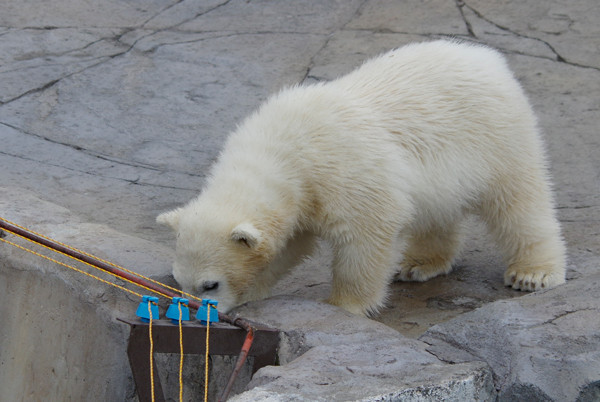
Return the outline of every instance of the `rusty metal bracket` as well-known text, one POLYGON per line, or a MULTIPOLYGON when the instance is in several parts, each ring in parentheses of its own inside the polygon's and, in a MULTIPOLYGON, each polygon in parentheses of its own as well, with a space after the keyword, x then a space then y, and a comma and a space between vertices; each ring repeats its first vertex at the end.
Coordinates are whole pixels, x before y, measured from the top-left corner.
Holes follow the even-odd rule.
MULTIPOLYGON (((151 401, 149 341, 149 324, 141 322, 138 318, 119 319, 118 320, 131 326, 128 347, 128 355, 140 402, 151 401)), ((247 333, 244 329, 224 323, 210 324, 209 351, 210 355, 238 355, 246 338, 247 333)), ((262 326, 254 323, 254 340, 248 354, 253 357, 252 375, 262 367, 276 363, 279 334, 278 330, 262 326)), ((179 353, 179 327, 166 320, 154 320, 152 326, 154 353, 179 353)), ((182 328, 183 334, 183 348, 184 354, 205 354, 206 327, 196 322, 191 323, 187 322, 182 328)), ((165 401, 164 394, 157 371, 156 360, 154 360, 155 396, 155 401, 165 401)))

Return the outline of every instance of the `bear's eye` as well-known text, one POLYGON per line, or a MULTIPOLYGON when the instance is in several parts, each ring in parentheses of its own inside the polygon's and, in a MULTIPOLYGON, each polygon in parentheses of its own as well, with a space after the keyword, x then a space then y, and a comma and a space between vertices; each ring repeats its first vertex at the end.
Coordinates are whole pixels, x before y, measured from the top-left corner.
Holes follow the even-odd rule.
POLYGON ((219 282, 215 281, 204 281, 202 285, 204 291, 210 291, 215 290, 218 288, 219 284, 219 282))

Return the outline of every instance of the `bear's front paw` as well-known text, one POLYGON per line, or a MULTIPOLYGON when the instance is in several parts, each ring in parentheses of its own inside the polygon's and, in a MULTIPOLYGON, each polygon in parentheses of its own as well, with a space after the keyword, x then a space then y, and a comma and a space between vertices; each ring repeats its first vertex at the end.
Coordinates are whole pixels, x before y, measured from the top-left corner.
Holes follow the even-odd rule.
POLYGON ((505 285, 517 290, 529 291, 533 291, 552 288, 561 284, 565 283, 564 274, 556 272, 545 267, 527 267, 529 268, 510 267, 505 274, 505 285))
POLYGON ((439 265, 435 264, 419 263, 419 261, 411 260, 402 262, 400 266, 400 270, 395 274, 394 281, 418 281, 420 282, 425 281, 439 275, 446 274, 450 272, 452 268, 450 263, 442 264, 439 265))
POLYGON ((341 308, 355 315, 368 317, 373 316, 377 314, 379 310, 379 305, 374 305, 370 306, 364 303, 354 302, 348 299, 347 299, 332 296, 325 300, 323 300, 327 303, 341 308))

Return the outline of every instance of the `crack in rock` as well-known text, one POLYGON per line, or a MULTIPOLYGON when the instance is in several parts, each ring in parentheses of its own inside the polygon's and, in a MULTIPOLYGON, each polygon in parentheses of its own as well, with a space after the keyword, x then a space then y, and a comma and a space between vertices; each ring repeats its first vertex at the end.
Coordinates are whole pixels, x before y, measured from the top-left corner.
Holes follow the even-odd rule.
POLYGON ((140 47, 139 43, 141 40, 150 38, 165 31, 158 31, 139 38, 134 45, 136 49, 145 54, 150 54, 162 47, 180 45, 185 44, 198 43, 211 40, 238 37, 236 36, 285 35, 323 36, 326 35, 315 33, 317 34, 289 31, 265 31, 243 32, 238 32, 222 33, 225 31, 207 31, 199 33, 195 32, 177 32, 180 34, 191 36, 201 35, 204 37, 186 40, 166 41, 163 37, 163 41, 147 48, 140 47), (217 35, 211 36, 204 36, 208 33, 214 33, 217 35))
POLYGON ((46 161, 42 161, 20 155, 13 154, 0 151, 0 155, 16 158, 21 160, 45 165, 46 166, 54 167, 77 173, 95 177, 102 177, 100 178, 115 180, 137 185, 143 186, 176 190, 198 192, 197 188, 189 188, 174 186, 170 186, 152 183, 141 182, 139 176, 135 179, 129 179, 107 175, 100 174, 96 172, 91 172, 62 165, 53 163, 46 161))
MULTIPOLYGON (((183 171, 169 170, 162 169, 151 165, 131 162, 122 160, 90 150, 80 146, 56 140, 34 133, 29 132, 8 123, 0 122, 0 124, 10 128, 24 135, 30 136, 56 145, 66 147, 94 158, 108 162, 137 169, 141 169, 153 171, 161 173, 169 173, 180 174, 191 177, 205 177, 201 175, 183 171)), ((102 175, 79 169, 72 168, 64 165, 49 162, 26 157, 26 156, 8 153, 4 152, 0 152, 0 154, 34 162, 46 165, 60 168, 89 175, 130 182, 134 184, 153 186, 172 189, 177 189, 191 191, 198 191, 194 189, 182 187, 167 186, 149 183, 139 182, 139 179, 135 180, 125 179, 117 177, 102 175)))
POLYGON ((103 64, 104 63, 119 55, 123 53, 116 53, 118 54, 110 55, 100 56, 88 59, 88 61, 99 60, 97 63, 93 63, 77 70, 69 72, 47 82, 37 87, 28 90, 11 98, 4 101, 0 101, 0 106, 6 105, 21 99, 26 96, 42 92, 50 88, 55 86, 63 80, 79 74, 103 64))
POLYGON ((584 311, 597 311, 597 309, 589 308, 582 308, 584 309, 579 309, 567 311, 558 315, 555 317, 540 324, 530 327, 532 328, 548 324, 551 324, 556 325, 555 322, 556 321, 567 316, 584 311))
MULTIPOLYGON (((163 28, 157 31, 171 30, 172 29, 194 20, 216 10, 228 5, 232 0, 227 0, 223 2, 211 7, 196 14, 192 17, 183 19, 175 24, 170 25, 163 28)), ((151 22, 151 21, 156 19, 170 10, 175 8, 185 2, 185 0, 181 0, 176 3, 169 6, 160 11, 140 25, 140 28, 143 28, 151 22)))
MULTIPOLYGON (((500 30, 508 33, 518 38, 522 38, 540 42, 554 54, 555 58, 551 60, 566 64, 575 67, 585 68, 600 71, 600 68, 595 66, 585 65, 569 61, 564 57, 547 41, 540 38, 523 34, 515 31, 506 26, 501 25, 489 18, 483 15, 483 14, 463 0, 456 0, 464 20, 467 23, 472 27, 468 21, 468 17, 464 15, 462 8, 465 7, 475 14, 477 17, 500 30)), ((513 53, 531 57, 541 57, 538 56, 520 52, 512 51, 509 53, 513 53)), ((474 32, 472 37, 477 38, 474 32)))
POLYGON ((348 20, 339 26, 331 30, 328 35, 322 46, 318 49, 315 52, 311 57, 306 68, 306 72, 299 82, 304 82, 310 78, 319 81, 321 80, 317 77, 310 74, 310 73, 315 64, 314 61, 315 59, 328 45, 336 32, 345 30, 348 25, 354 20, 361 15, 362 9, 363 11, 365 5, 370 0, 364 0, 359 4, 354 12, 348 19, 348 20))
POLYGON ((469 35, 470 36, 474 38, 478 38, 477 37, 470 22, 465 15, 464 12, 463 8, 465 5, 464 1, 460 0, 455 0, 456 5, 458 9, 462 19, 466 27, 467 31, 469 35))
POLYGON ((40 92, 42 92, 47 89, 52 87, 60 81, 63 77, 61 77, 61 78, 53 80, 39 87, 34 88, 29 90, 10 99, 5 101, 0 101, 0 106, 2 106, 10 103, 20 99, 28 95, 33 94, 40 92))

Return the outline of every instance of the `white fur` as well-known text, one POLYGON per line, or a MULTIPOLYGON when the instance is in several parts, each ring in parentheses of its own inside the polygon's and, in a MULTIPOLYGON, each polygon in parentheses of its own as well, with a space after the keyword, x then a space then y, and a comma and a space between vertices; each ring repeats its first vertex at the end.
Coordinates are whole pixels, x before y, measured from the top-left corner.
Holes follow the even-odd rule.
POLYGON ((486 222, 507 262, 506 283, 517 289, 534 290, 557 285, 565 281, 565 256, 559 225, 555 217, 543 147, 530 105, 500 54, 489 48, 445 41, 409 45, 374 58, 350 74, 328 83, 290 88, 272 97, 230 136, 202 194, 186 206, 158 217, 159 222, 170 224, 179 233, 174 275, 184 288, 219 301, 224 311, 242 302, 267 296, 272 285, 311 251, 316 236, 329 241, 334 253, 331 303, 358 314, 373 313, 384 304, 388 286, 395 273, 399 279, 421 281, 449 271, 461 244, 460 225, 466 213, 476 213, 486 222), (219 288, 203 293, 204 282, 219 281, 219 288))

